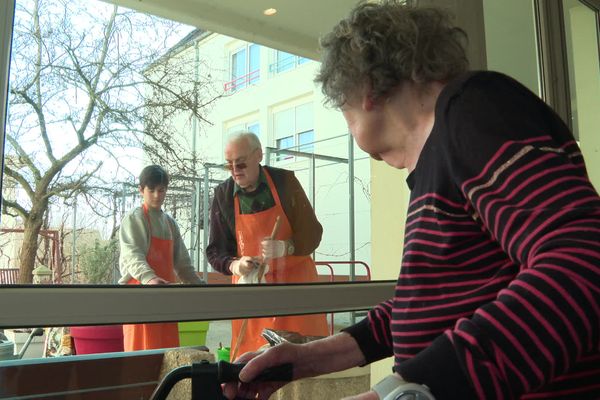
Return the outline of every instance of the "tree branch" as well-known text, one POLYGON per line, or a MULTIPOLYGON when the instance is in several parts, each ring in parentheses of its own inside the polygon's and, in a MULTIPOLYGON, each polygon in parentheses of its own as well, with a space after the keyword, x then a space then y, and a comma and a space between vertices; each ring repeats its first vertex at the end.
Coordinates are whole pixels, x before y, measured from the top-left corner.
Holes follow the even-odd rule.
POLYGON ((29 212, 19 204, 17 202, 9 200, 4 197, 3 197, 2 201, 4 206, 3 209, 4 213, 8 215, 14 216, 13 214, 9 214, 7 211, 8 208, 11 208, 15 210, 19 216, 26 220, 29 216, 29 212))

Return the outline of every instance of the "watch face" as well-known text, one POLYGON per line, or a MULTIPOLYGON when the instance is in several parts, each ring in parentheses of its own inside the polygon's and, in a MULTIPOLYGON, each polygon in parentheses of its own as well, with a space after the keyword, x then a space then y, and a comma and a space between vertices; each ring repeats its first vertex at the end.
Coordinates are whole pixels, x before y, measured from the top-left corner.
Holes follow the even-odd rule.
POLYGON ((428 395, 419 391, 411 390, 406 390, 399 394, 393 399, 396 400, 430 400, 433 398, 428 395))

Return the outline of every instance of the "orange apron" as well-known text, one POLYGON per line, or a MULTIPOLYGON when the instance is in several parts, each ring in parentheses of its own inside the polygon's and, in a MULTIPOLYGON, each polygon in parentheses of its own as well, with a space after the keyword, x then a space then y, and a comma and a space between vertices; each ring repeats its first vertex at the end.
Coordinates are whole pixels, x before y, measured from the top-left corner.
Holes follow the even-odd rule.
MULTIPOLYGON (((252 214, 241 214, 238 196, 234 197, 236 235, 237 243, 237 256, 256 256, 261 254, 261 248, 260 244, 263 238, 270 236, 277 217, 280 216, 280 228, 275 238, 277 240, 289 240, 292 236, 291 226, 284 212, 276 189, 268 172, 263 169, 276 205, 267 210, 252 214)), ((254 351, 268 343, 261 335, 262 330, 266 328, 298 332, 304 335, 327 336, 328 332, 327 323, 325 314, 314 315, 260 318, 252 318, 248 320, 245 334, 237 354, 240 355, 249 351, 254 351)), ((266 283, 296 283, 317 282, 317 273, 315 264, 310 256, 292 256, 268 260, 269 272, 265 275, 266 283)), ((231 348, 235 349, 236 343, 243 320, 232 320, 232 339, 231 348)), ((239 277, 234 275, 232 279, 233 283, 237 283, 239 277)))
MULTIPOLYGON (((177 323, 153 323, 151 324, 133 324, 123 325, 124 341, 124 351, 130 351, 152 349, 170 348, 179 346, 179 336, 177 323)), ((153 236, 147 206, 144 204, 142 208, 150 230, 150 244, 146 259, 148 263, 159 277, 170 282, 175 282, 173 247, 173 243, 172 239, 164 239, 153 236)), ((128 284, 140 284, 140 282, 132 278, 128 282, 128 284)))

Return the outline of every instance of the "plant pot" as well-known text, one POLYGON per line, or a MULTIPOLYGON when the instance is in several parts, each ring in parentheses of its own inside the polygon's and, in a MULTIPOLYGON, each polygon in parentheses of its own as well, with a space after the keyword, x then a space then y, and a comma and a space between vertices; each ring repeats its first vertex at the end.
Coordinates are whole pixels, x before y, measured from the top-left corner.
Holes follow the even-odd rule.
POLYGON ((124 349, 122 325, 102 325, 100 326, 93 326, 71 327, 70 333, 74 340, 76 355, 114 352, 122 352, 124 349))
POLYGON ((209 328, 209 322, 203 321, 195 321, 191 322, 179 322, 178 325, 180 344, 180 346, 204 346, 206 342, 206 338, 207 332, 209 328))

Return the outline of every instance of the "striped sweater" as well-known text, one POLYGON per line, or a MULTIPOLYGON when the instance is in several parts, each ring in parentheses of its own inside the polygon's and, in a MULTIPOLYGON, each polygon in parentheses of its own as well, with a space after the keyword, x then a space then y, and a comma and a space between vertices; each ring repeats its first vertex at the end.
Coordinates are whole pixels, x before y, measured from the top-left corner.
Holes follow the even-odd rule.
POLYGON ((539 398, 600 399, 600 198, 589 181, 581 153, 569 130, 556 114, 536 96, 511 78, 492 72, 473 72, 448 84, 437 101, 434 127, 408 180, 412 195, 406 222, 403 260, 394 298, 375 307, 363 321, 347 329, 356 339, 369 362, 391 355, 395 356, 395 368, 406 380, 427 384, 438 399, 535 399, 539 398))

